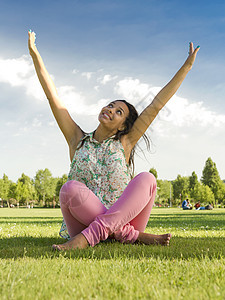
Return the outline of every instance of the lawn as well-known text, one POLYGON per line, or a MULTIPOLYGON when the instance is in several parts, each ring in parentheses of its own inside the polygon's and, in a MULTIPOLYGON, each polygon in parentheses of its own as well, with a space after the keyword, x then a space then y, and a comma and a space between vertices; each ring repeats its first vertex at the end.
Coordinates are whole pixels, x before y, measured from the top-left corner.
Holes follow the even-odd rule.
POLYGON ((215 209, 211 211, 184 211, 170 208, 166 209, 154 208, 146 231, 157 234, 171 232, 173 236, 169 247, 138 245, 123 245, 117 242, 109 243, 101 243, 93 248, 63 252, 53 252, 50 247, 54 243, 62 243, 62 239, 58 235, 59 228, 61 223, 61 213, 59 209, 0 209, 0 300, 7 299, 134 299, 221 299, 225 299, 225 209, 215 209))

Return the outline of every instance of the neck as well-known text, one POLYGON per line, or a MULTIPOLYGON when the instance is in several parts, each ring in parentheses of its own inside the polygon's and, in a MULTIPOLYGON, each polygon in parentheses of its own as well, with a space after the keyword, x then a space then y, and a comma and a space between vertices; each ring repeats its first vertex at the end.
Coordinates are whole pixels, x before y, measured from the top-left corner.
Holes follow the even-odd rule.
POLYGON ((95 140, 99 141, 97 142, 102 142, 104 140, 114 135, 115 134, 117 133, 113 131, 108 129, 101 126, 101 124, 99 124, 99 125, 95 131, 93 136, 95 140))

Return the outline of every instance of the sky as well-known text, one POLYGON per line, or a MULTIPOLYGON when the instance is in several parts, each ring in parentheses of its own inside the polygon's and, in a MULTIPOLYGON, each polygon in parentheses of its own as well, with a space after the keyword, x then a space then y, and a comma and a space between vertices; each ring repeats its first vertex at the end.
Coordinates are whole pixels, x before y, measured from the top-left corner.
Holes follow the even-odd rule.
POLYGON ((136 107, 139 113, 149 104, 160 89, 169 82, 187 58, 189 41, 200 48, 194 65, 177 92, 159 114, 147 131, 151 144, 150 152, 146 151, 146 144, 140 139, 139 144, 143 152, 138 148, 135 160, 136 174, 154 167, 158 173, 158 179, 174 180, 178 174, 189 177, 193 171, 201 178, 205 162, 209 156, 216 163, 221 179, 225 179, 225 162, 224 158, 225 140, 225 50, 225 1, 213 1, 145 0, 141 1, 127 0, 85 0, 13 1, 0 0, 0 157, 0 178, 5 174, 15 182, 24 173, 33 178, 38 170, 48 168, 56 178, 68 173, 70 165, 68 146, 53 117, 46 98, 37 79, 27 45, 28 30, 32 29, 36 34, 36 44, 48 71, 53 79, 60 97, 67 107, 73 119, 86 133, 96 129, 98 125, 98 114, 103 106, 114 99, 125 99, 136 107))

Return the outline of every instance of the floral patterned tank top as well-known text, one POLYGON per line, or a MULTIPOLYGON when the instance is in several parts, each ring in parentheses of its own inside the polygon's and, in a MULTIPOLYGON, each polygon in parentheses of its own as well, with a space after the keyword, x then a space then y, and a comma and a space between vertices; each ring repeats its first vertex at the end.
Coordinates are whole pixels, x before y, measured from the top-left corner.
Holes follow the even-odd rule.
MULTIPOLYGON (((85 135, 80 141, 75 152, 71 165, 68 180, 76 180, 84 183, 100 200, 108 209, 119 198, 131 179, 130 169, 126 161, 124 149, 120 140, 115 140, 113 136, 102 141, 101 143, 94 139, 94 131, 85 135)), ((64 222, 59 234, 63 237, 68 238, 68 234, 64 222)))

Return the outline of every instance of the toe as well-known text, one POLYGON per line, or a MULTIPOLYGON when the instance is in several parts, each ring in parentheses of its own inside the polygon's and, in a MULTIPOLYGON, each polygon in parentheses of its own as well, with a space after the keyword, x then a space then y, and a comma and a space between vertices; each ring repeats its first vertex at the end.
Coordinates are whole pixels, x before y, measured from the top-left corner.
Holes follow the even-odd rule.
POLYGON ((59 245, 54 245, 56 244, 52 245, 53 250, 57 251, 61 251, 61 249, 59 245))

